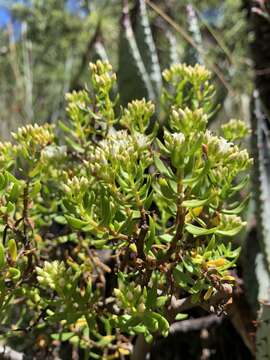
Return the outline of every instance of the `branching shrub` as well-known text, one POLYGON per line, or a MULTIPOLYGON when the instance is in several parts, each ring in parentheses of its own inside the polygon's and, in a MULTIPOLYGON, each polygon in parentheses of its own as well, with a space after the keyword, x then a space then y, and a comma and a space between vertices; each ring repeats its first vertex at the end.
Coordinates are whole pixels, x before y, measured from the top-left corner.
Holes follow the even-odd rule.
POLYGON ((228 238, 235 237, 245 224, 239 216, 247 200, 237 201, 237 195, 247 182, 245 172, 251 164, 248 152, 230 141, 246 135, 248 130, 242 122, 234 120, 223 127, 225 138, 213 134, 207 128, 208 119, 214 110, 212 104, 214 89, 210 81, 210 73, 202 66, 175 65, 164 72, 164 86, 162 90, 162 110, 166 120, 164 126, 160 127, 156 118, 154 105, 142 99, 131 102, 119 112, 110 95, 116 79, 110 64, 98 62, 91 66, 91 89, 67 94, 69 121, 61 121, 59 131, 50 125, 28 125, 13 135, 13 143, 1 143, 0 214, 2 240, 0 247, 1 324, 6 330, 5 336, 14 338, 14 331, 33 332, 36 338, 45 337, 37 346, 52 348, 55 340, 69 341, 83 349, 89 358, 111 359, 128 354, 131 349, 129 336, 141 334, 150 342, 154 335, 167 335, 171 321, 185 317, 184 311, 191 306, 201 306, 210 311, 221 312, 230 300, 235 279, 229 270, 234 267, 240 249, 233 249, 228 238))

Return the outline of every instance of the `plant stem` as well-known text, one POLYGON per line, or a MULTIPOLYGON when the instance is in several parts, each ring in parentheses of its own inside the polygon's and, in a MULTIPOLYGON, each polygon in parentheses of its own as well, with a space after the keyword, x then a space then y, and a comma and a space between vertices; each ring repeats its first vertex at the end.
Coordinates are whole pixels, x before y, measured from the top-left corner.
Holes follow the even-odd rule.
POLYGON ((151 348, 151 344, 146 343, 145 339, 143 334, 139 334, 137 338, 135 344, 133 348, 133 354, 132 352, 131 360, 145 360, 147 355, 149 352, 151 348))

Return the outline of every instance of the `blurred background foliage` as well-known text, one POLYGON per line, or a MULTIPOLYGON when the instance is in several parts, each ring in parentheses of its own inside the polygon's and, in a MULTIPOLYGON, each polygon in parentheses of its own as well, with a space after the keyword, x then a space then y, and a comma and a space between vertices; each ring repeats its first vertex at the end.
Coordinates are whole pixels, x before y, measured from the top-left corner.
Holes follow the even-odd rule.
MULTIPOLYGON (((10 129, 15 129, 20 123, 52 121, 64 117, 64 95, 67 91, 80 88, 87 82, 88 62, 99 57, 107 57, 116 69, 121 58, 129 55, 122 52, 120 46, 122 31, 120 23, 123 2, 119 0, 59 0, 1 1, 2 14, 8 11, 9 16, 2 27, 0 35, 0 106, 0 129, 2 136, 7 137, 10 129)), ((221 2, 217 0, 191 1, 170 0, 166 1, 155 0, 147 3, 149 17, 161 69, 167 66, 170 62, 177 61, 193 64, 198 61, 204 63, 212 72, 218 86, 217 101, 221 103, 221 110, 216 118, 233 117, 248 118, 248 101, 252 88, 251 62, 248 53, 246 15, 239 0, 228 0, 221 2)), ((135 7, 136 1, 129 1, 131 21, 134 29, 135 7)), ((127 70, 122 67, 117 70, 120 76, 127 70)))
MULTIPOLYGON (((217 88, 216 102, 220 104, 219 110, 212 116, 212 126, 216 127, 229 118, 239 118, 250 122, 250 104, 254 87, 253 74, 254 61, 259 70, 255 73, 258 87, 265 78, 261 76, 260 59, 261 53, 255 50, 252 57, 248 44, 255 43, 256 37, 260 39, 260 33, 250 31, 253 25, 250 20, 251 0, 219 0, 145 0, 149 21, 137 11, 139 0, 38 0, 22 1, 0 0, 0 138, 8 138, 10 132, 22 124, 52 122, 65 118, 65 93, 83 87, 88 81, 88 63, 98 58, 109 60, 117 71, 121 105, 133 98, 144 95, 159 104, 158 86, 161 71, 172 63, 183 62, 193 65, 198 62, 203 64, 212 71, 215 84, 217 88), (139 31, 146 31, 148 38, 147 42, 139 41, 143 34, 139 31), (148 26, 152 28, 149 36, 148 26), (147 58, 148 49, 151 59, 147 58)), ((250 214, 248 233, 242 235, 248 239, 249 252, 242 252, 245 266, 244 277, 249 292, 254 292, 253 297, 257 307, 257 291, 253 274, 248 274, 247 270, 255 268, 255 256, 258 252, 256 238, 253 201, 251 201, 250 214)), ((247 350, 236 338, 236 333, 229 342, 219 341, 225 333, 230 334, 234 331, 231 324, 216 325, 216 330, 223 335, 211 336, 216 349, 222 349, 212 358, 225 360, 230 346, 239 346, 239 355, 235 355, 235 359, 249 359, 250 353, 243 355, 247 350)), ((246 312, 246 303, 237 300, 233 306, 238 319, 230 318, 246 345, 250 348, 250 340, 245 320, 250 323, 250 319, 246 312)), ((269 37, 260 40, 264 43, 256 48, 264 52, 269 37)), ((265 57, 261 67, 265 68, 269 59, 265 57)), ((242 279, 243 266, 238 273, 242 279)), ((185 354, 183 358, 191 358, 191 354, 185 354)), ((262 11, 259 21, 266 15, 262 11)), ((269 83, 269 74, 265 81, 269 83)), ((187 334, 187 343, 191 340, 187 334)), ((200 338, 197 343, 201 346, 200 338)))

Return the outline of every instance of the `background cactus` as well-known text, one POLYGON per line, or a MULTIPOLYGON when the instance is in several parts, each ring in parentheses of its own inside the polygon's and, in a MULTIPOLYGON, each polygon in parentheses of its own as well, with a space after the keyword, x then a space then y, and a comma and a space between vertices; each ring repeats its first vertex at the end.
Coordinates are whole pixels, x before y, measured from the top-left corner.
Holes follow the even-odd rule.
MULTIPOLYGON (((143 98, 154 101, 158 106, 160 98, 160 91, 162 83, 162 78, 160 62, 158 56, 158 52, 153 37, 147 10, 145 0, 135 0, 134 7, 130 13, 129 8, 129 1, 123 1, 123 13, 121 23, 121 27, 119 45, 119 50, 118 83, 121 103, 125 105, 131 100, 143 98)), ((202 39, 196 15, 191 5, 187 7, 188 22, 190 35, 196 45, 196 49, 189 46, 186 53, 185 62, 192 65, 198 63, 202 63, 201 53, 197 51, 201 49, 202 43, 202 39)), ((168 42, 169 60, 168 66, 176 63, 179 58, 177 52, 177 48, 175 39, 172 33, 167 28, 166 33, 166 38, 168 42)))
POLYGON ((131 24, 128 3, 126 0, 123 5, 123 9, 121 21, 121 27, 119 43, 119 61, 118 86, 122 105, 126 105, 130 101, 137 98, 139 99, 143 98, 155 100, 155 95, 152 83, 150 79, 150 75, 147 70, 141 56, 131 24))
POLYGON ((256 349, 256 359, 261 360, 270 358, 269 341, 269 333, 270 329, 269 325, 270 291, 270 227, 269 219, 270 215, 270 153, 269 131, 268 129, 269 123, 264 109, 257 92, 255 92, 251 110, 252 110, 252 125, 253 129, 252 144, 254 160, 254 175, 253 179, 254 197, 256 205, 256 210, 257 234, 245 245, 252 248, 253 254, 249 253, 250 259, 253 263, 252 267, 245 266, 244 268, 247 273, 254 273, 248 280, 253 281, 252 286, 250 281, 247 281, 247 291, 254 311, 257 316, 256 349))

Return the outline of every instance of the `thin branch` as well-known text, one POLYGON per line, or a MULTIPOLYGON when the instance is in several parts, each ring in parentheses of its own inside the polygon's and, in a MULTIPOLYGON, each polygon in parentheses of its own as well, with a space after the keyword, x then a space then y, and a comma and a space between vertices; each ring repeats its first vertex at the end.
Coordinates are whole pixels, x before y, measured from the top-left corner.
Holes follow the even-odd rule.
POLYGON ((202 329, 206 329, 210 327, 215 324, 219 324, 223 321, 223 317, 222 316, 218 316, 214 314, 194 319, 185 320, 173 323, 170 327, 169 333, 172 335, 179 333, 185 333, 191 331, 198 331, 202 329))
POLYGON ((27 249, 29 246, 28 240, 27 229, 29 225, 28 211, 29 205, 29 180, 27 180, 26 185, 24 188, 23 197, 23 226, 24 244, 27 249))
POLYGON ((147 223, 146 216, 144 209, 142 209, 141 212, 141 222, 140 231, 136 242, 137 244, 138 256, 143 260, 145 260, 144 244, 145 238, 147 234, 149 227, 147 223))
POLYGON ((143 334, 140 334, 136 339, 136 340, 135 344, 133 348, 133 352, 131 358, 131 360, 145 360, 148 353, 150 352, 151 348, 151 344, 146 343, 145 339, 143 334))

